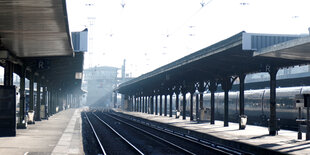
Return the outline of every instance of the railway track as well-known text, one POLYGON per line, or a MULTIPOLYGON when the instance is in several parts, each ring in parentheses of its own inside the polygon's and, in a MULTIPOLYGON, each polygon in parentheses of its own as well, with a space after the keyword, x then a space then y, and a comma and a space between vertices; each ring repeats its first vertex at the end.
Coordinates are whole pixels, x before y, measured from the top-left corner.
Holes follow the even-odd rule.
MULTIPOLYGON (((118 115, 108 113, 96 112, 96 116, 100 119, 114 119, 114 122, 118 122, 122 124, 128 126, 126 127, 125 128, 127 130, 131 129, 130 128, 149 136, 158 141, 160 141, 166 145, 173 148, 177 150, 183 154, 246 154, 241 152, 234 150, 228 149, 228 148, 212 144, 209 142, 199 140, 193 137, 181 135, 177 133, 173 133, 172 131, 160 129, 150 126, 150 124, 137 122, 127 118, 122 117, 118 115)), ((124 128, 125 127, 121 128, 124 130, 124 128)))
POLYGON ((203 139, 196 138, 189 135, 168 129, 160 126, 148 121, 146 121, 142 119, 137 118, 126 115, 121 114, 114 112, 110 113, 108 113, 115 116, 120 117, 124 119, 130 120, 137 123, 154 129, 159 131, 174 135, 175 136, 189 140, 200 145, 203 145, 208 148, 215 149, 219 149, 219 151, 223 151, 226 154, 235 154, 239 155, 248 154, 252 154, 252 153, 225 146, 222 145, 218 143, 214 143, 214 142, 203 139))
POLYGON ((101 121, 95 116, 91 113, 84 113, 88 123, 92 129, 92 133, 95 135, 96 139, 97 142, 100 147, 101 153, 105 155, 108 154, 144 154, 132 144, 115 130, 108 124, 105 122, 101 120, 101 121))

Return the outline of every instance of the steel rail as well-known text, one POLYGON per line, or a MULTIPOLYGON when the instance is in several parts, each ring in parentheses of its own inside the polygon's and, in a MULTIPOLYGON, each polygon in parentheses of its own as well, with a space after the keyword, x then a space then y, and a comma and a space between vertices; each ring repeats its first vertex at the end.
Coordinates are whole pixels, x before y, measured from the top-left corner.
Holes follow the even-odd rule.
MULTIPOLYGON (((196 144, 200 145, 209 149, 211 149, 219 152, 225 154, 235 154, 239 155, 244 154, 251 154, 249 153, 243 153, 242 151, 238 151, 222 146, 215 144, 211 142, 207 142, 203 140, 198 139, 187 135, 182 135, 184 134, 179 133, 169 130, 163 129, 165 128, 161 128, 154 126, 153 126, 148 123, 148 125, 145 123, 140 122, 132 120, 132 119, 125 118, 125 117, 114 114, 112 114, 122 118, 133 121, 142 125, 159 131, 162 132, 178 137, 196 144), (207 145, 208 144, 210 145, 207 145)), ((108 115, 107 113, 106 115, 108 115)))
POLYGON ((97 115, 92 112, 92 113, 97 119, 108 127, 117 135, 121 138, 129 145, 136 151, 140 154, 143 155, 145 154, 141 151, 135 146, 131 143, 125 138, 115 130, 108 124, 97 116, 97 115))
POLYGON ((84 112, 84 113, 89 124, 93 132, 93 133, 95 136, 99 145, 100 145, 101 150, 103 154, 103 155, 107 155, 104 148, 103 147, 99 138, 97 135, 97 134, 92 124, 87 115, 88 114, 84 112))
POLYGON ((175 144, 160 137, 147 131, 137 127, 121 120, 110 115, 104 114, 106 115, 121 122, 130 126, 146 134, 151 136, 164 142, 184 152, 187 154, 191 154, 194 155, 196 154, 182 147, 175 144))

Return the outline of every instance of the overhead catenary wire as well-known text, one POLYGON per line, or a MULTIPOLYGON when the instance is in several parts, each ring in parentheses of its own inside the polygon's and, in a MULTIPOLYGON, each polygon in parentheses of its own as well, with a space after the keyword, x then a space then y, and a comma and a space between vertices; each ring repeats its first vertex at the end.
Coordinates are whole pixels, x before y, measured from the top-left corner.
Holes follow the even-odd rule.
POLYGON ((201 4, 201 7, 198 9, 190 16, 179 26, 175 29, 176 30, 171 33, 166 35, 168 35, 171 36, 175 34, 190 21, 202 10, 209 4, 214 0, 211 0, 206 3, 203 1, 199 4, 201 4))

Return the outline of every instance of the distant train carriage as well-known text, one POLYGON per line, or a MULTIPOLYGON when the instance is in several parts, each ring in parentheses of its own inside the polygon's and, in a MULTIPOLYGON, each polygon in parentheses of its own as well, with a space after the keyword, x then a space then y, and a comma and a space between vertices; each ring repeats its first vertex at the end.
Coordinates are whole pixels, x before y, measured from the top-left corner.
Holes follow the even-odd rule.
MULTIPOLYGON (((298 116, 298 109, 294 107, 295 95, 298 94, 310 93, 310 86, 303 87, 294 87, 276 88, 276 117, 281 120, 279 121, 281 128, 295 130, 297 130, 297 126, 296 119, 298 116)), ((248 123, 250 124, 266 126, 269 125, 267 121, 269 117, 270 97, 270 89, 259 89, 257 90, 246 90, 244 93, 245 113, 248 117, 248 123)), ((239 91, 235 91, 233 92, 229 92, 229 122, 238 122, 239 114, 239 91)), ((223 120, 224 114, 224 92, 215 93, 215 120, 223 120)), ((210 109, 210 102, 211 94, 205 92, 203 96, 203 104, 204 108, 210 109)), ((190 114, 190 96, 188 93, 186 96, 186 115, 189 116, 190 114)), ((183 113, 183 100, 181 94, 179 98, 180 106, 179 110, 183 113)), ((194 95, 193 114, 195 118, 196 115, 196 95, 194 95)), ((306 110, 303 108, 303 117, 305 117, 306 110)), ((173 104, 175 107, 175 94, 173 100, 173 104)), ((175 111, 172 112, 175 114, 175 111)))

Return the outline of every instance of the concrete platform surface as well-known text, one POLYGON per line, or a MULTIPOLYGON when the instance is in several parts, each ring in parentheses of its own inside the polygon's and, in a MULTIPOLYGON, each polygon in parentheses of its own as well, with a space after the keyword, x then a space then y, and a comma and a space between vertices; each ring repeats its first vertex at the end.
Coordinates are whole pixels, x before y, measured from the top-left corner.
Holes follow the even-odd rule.
POLYGON ((83 149, 82 141, 81 126, 80 109, 67 109, 69 110, 62 111, 50 117, 49 116, 49 120, 44 120, 35 122, 35 124, 28 125, 28 129, 18 129, 16 137, 0 137, 0 155, 14 155, 49 154, 63 154, 61 155, 69 154, 76 155, 80 154, 84 154, 83 149))
POLYGON ((229 123, 229 127, 223 127, 223 121, 216 121, 214 125, 212 125, 209 123, 197 123, 193 121, 190 121, 189 117, 184 121, 181 117, 176 120, 175 116, 171 117, 154 115, 137 112, 129 112, 117 110, 116 111, 154 121, 171 125, 176 127, 183 128, 188 130, 192 130, 213 136, 226 140, 249 144, 255 146, 277 151, 278 152, 290 154, 310 154, 310 141, 305 141, 305 134, 303 133, 302 141, 297 139, 297 132, 294 131, 284 130, 281 129, 276 136, 269 136, 268 134, 269 132, 267 127, 263 127, 251 125, 247 125, 245 130, 239 130, 239 123, 229 123))

